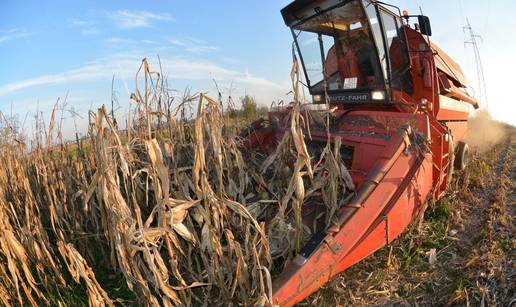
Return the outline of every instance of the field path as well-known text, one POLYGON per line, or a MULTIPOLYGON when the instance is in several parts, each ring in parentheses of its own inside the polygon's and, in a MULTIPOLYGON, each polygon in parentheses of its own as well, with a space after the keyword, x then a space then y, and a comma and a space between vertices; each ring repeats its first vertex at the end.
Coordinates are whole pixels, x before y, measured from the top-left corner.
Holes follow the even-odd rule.
POLYGON ((457 247, 465 251, 464 268, 468 270, 479 288, 481 296, 480 306, 491 305, 507 306, 514 299, 516 282, 515 278, 514 245, 515 231, 514 227, 515 199, 515 184, 514 177, 516 172, 514 160, 516 152, 515 136, 511 134, 501 146, 496 147, 492 154, 491 161, 495 161, 492 166, 492 170, 485 179, 485 189, 478 189, 473 192, 478 201, 471 204, 470 209, 464 222, 463 230, 459 231, 458 236, 457 247))

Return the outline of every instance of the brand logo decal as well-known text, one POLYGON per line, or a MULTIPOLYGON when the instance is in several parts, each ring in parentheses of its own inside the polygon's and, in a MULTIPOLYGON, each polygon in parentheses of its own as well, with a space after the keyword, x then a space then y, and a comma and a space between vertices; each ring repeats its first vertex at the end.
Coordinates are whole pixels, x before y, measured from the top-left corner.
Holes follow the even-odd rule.
POLYGON ((343 94, 331 95, 331 101, 335 103, 356 103, 367 102, 371 99, 369 99, 369 95, 366 93, 362 93, 364 94, 343 94))

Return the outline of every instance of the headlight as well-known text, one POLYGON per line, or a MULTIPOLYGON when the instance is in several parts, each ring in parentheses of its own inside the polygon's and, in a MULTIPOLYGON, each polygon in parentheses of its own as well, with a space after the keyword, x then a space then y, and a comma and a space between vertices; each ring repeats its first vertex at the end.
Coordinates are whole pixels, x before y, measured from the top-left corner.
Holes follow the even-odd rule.
POLYGON ((313 98, 313 102, 316 103, 320 103, 322 99, 322 96, 320 95, 314 95, 313 98))
POLYGON ((386 96, 385 97, 385 92, 383 91, 373 91, 371 94, 372 100, 385 100, 386 96))

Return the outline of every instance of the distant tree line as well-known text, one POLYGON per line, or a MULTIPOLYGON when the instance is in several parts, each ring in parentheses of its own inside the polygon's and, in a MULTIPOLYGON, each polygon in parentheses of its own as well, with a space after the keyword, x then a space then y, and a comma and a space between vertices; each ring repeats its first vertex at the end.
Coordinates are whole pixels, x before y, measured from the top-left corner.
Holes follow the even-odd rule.
POLYGON ((11 116, 9 117, 0 112, 0 149, 11 148, 25 143, 25 136, 22 131, 20 123, 17 116, 11 116))
POLYGON ((268 111, 268 107, 264 106, 258 106, 257 102, 256 102, 255 98, 249 95, 246 95, 240 99, 240 108, 231 108, 227 111, 230 118, 234 118, 253 119, 262 116, 266 115, 268 111))

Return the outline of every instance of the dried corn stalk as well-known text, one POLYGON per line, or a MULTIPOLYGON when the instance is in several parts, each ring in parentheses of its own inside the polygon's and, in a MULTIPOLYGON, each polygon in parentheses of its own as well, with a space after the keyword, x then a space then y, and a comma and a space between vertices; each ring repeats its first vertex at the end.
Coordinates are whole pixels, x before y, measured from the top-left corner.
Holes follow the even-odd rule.
POLYGON ((128 287, 140 304, 155 306, 184 305, 216 305, 234 303, 265 305, 269 303, 272 295, 272 268, 282 267, 296 254, 315 229, 303 223, 304 205, 309 200, 324 210, 327 224, 337 209, 345 203, 354 187, 340 156, 340 139, 328 144, 321 157, 311 157, 304 136, 310 133, 298 99, 299 69, 295 61, 292 74, 294 100, 289 117, 289 126, 272 155, 251 151, 242 153, 241 143, 220 107, 221 102, 202 95, 185 95, 176 110, 170 109, 171 99, 160 73, 153 72, 145 59, 136 78, 144 77, 145 90, 131 95, 135 108, 131 109, 127 131, 120 131, 104 107, 90 113, 89 136, 75 144, 54 146, 55 113, 48 128, 35 132, 36 148, 29 153, 0 144, 0 152, 7 153, 0 163, 0 300, 4 304, 23 303, 56 305, 62 303, 59 294, 46 298, 72 283, 84 282, 89 306, 112 305, 115 300, 96 277, 95 271, 120 272, 128 287), (197 104, 195 119, 187 117, 195 100, 197 104))

